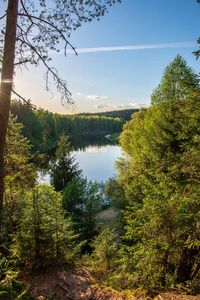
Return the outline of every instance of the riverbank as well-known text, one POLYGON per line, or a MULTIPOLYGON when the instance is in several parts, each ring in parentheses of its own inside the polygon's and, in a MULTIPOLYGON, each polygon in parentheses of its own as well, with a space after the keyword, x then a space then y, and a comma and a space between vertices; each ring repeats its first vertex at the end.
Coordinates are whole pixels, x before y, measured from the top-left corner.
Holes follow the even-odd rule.
POLYGON ((111 133, 113 134, 109 134, 105 135, 105 138, 117 144, 119 144, 119 137, 121 133, 111 133))

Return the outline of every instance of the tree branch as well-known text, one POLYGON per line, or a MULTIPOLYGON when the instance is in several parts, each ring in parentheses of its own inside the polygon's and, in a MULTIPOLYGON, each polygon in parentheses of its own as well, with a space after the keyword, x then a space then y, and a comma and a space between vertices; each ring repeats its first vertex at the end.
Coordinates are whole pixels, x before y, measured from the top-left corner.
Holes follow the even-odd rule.
MULTIPOLYGON (((34 19, 35 19, 46 24, 51 27, 55 29, 60 35, 65 42, 65 43, 69 45, 75 53, 77 55, 78 55, 75 48, 73 46, 70 42, 66 39, 61 30, 60 30, 55 26, 51 23, 43 19, 36 16, 29 15, 27 11, 26 12, 25 10, 26 14, 18 13, 19 17, 20 16, 28 17, 32 24, 33 24, 38 27, 42 25, 41 24, 37 24, 31 20, 34 19)), ((65 57, 66 55, 66 46, 65 48, 65 57)))
POLYGON ((31 61, 27 59, 23 61, 19 61, 15 63, 14 62, 14 66, 20 65, 25 63, 25 64, 31 61))
MULTIPOLYGON (((53 70, 56 70, 48 66, 45 60, 42 56, 31 43, 26 41, 19 38, 18 37, 19 42, 20 40, 22 44, 26 44, 38 57, 43 63, 44 65, 47 69, 46 78, 47 84, 46 89, 49 90, 48 85, 48 73, 50 72, 53 76, 54 80, 57 81, 57 88, 60 93, 61 91, 62 96, 61 100, 63 100, 65 97, 68 105, 74 105, 74 101, 72 100, 70 91, 68 90, 66 86, 66 82, 60 79, 60 78, 57 73, 53 70)), ((65 103, 61 103, 64 105, 65 105, 65 103)))
POLYGON ((20 95, 15 91, 12 89, 12 93, 13 93, 21 99, 32 108, 32 109, 37 110, 36 106, 32 104, 20 95))
POLYGON ((0 16, 0 20, 1 20, 6 16, 8 15, 6 14, 4 14, 1 18, 0 16))

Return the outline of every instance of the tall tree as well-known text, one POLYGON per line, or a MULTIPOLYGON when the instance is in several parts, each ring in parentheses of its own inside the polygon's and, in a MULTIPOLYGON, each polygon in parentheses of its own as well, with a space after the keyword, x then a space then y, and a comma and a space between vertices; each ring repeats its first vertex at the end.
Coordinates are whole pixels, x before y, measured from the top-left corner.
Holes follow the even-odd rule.
POLYGON ((121 0, 105 0, 102 5, 102 0, 87 0, 89 1, 77 0, 73 1, 69 0, 56 0, 51 2, 52 6, 49 8, 49 3, 45 0, 26 1, 22 0, 8 0, 1 4, 2 6, 7 4, 7 10, 0 18, 3 25, 2 27, 0 40, 1 44, 0 49, 0 62, 2 65, 2 70, 0 92, 0 230, 1 224, 3 206, 4 176, 4 155, 7 129, 10 106, 11 92, 17 93, 13 90, 13 74, 15 65, 31 63, 37 65, 41 61, 47 69, 46 76, 46 89, 49 90, 49 77, 51 74, 61 95, 61 100, 63 104, 69 105, 73 105, 71 94, 67 88, 66 81, 61 79, 58 75, 57 71, 53 68, 49 67, 48 62, 49 58, 47 49, 59 51, 58 46, 59 40, 64 41, 64 50, 68 45, 76 52, 72 45, 68 41, 71 31, 81 26, 81 22, 86 22, 104 15, 107 10, 107 5, 110 6, 117 1, 121 3, 121 0), (6 20, 6 26, 2 21, 6 20))
POLYGON ((64 219, 64 213, 62 206, 61 194, 56 192, 54 188, 45 184, 40 184, 39 186, 25 193, 22 198, 24 204, 23 211, 23 215, 18 225, 18 229, 16 233, 16 242, 15 247, 21 258, 30 259, 41 258, 45 261, 53 259, 72 259, 75 254, 80 250, 80 246, 74 244, 78 236, 74 232, 72 228, 72 223, 70 219, 64 219))
POLYGON ((79 235, 81 240, 85 240, 86 244, 84 245, 84 249, 89 249, 88 245, 90 241, 94 236, 97 230, 98 225, 97 218, 97 214, 101 209, 103 202, 103 196, 100 192, 98 183, 89 181, 89 183, 86 178, 79 178, 71 182, 65 187, 62 193, 62 197, 63 207, 67 215, 69 214, 74 222, 74 227, 79 235))
POLYGON ((16 37, 17 21, 18 5, 18 0, 10 0, 8 4, 7 13, 6 32, 4 46, 4 52, 2 66, 1 82, 0 93, 0 234, 1 232, 2 219, 3 205, 4 179, 4 157, 6 138, 10 106, 10 100, 11 96, 12 86, 14 67, 15 47, 16 37))
POLYGON ((8 211, 8 222, 9 226, 10 234, 13 234, 13 215, 15 212, 16 208, 22 206, 21 199, 23 193, 27 188, 29 189, 35 185, 36 179, 35 169, 30 162, 31 156, 29 151, 31 147, 28 140, 21 134, 22 124, 16 122, 16 118, 11 114, 9 119, 8 126, 8 131, 6 139, 5 164, 5 176, 4 180, 5 184, 5 191, 4 195, 5 205, 6 211, 8 211))
POLYGON ((200 108, 199 104, 200 90, 197 85, 192 84, 193 76, 187 77, 187 81, 179 82, 179 74, 185 74, 185 63, 172 70, 171 65, 165 70, 170 71, 174 74, 167 82, 163 78, 153 98, 153 106, 134 115, 132 120, 127 123, 121 136, 121 145, 128 156, 118 162, 119 182, 124 189, 127 203, 126 212, 126 238, 128 242, 127 252, 131 254, 127 263, 128 268, 132 264, 132 271, 135 275, 135 280, 147 284, 165 284, 175 279, 179 283, 188 280, 192 280, 197 273, 200 267, 198 260, 199 252, 198 246, 200 233, 198 228, 200 205, 199 198, 199 158, 200 154, 199 150, 200 132, 199 128, 200 108), (173 86, 178 89, 172 94, 173 86), (174 85, 174 78, 178 79, 174 85))
POLYGON ((58 142, 58 147, 56 151, 55 160, 52 164, 51 167, 50 174, 51 182, 54 186, 56 191, 62 191, 68 184, 70 182, 74 180, 78 179, 82 172, 83 171, 79 169, 78 163, 75 162, 75 157, 71 155, 72 149, 70 145, 71 144, 68 140, 68 139, 69 138, 64 135, 63 134, 58 142))
POLYGON ((181 55, 177 55, 174 59, 165 69, 163 73, 162 79, 157 88, 155 88, 151 96, 151 104, 155 105, 159 103, 177 99, 183 100, 187 98, 196 88, 197 92, 199 89, 199 80, 198 76, 191 67, 188 66, 186 62, 181 55))

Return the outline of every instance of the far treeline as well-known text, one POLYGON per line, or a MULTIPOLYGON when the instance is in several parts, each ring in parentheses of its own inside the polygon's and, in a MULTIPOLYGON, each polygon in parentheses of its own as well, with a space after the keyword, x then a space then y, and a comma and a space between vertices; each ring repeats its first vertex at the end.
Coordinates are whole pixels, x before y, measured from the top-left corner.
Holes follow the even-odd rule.
MULTIPOLYGON (((50 149, 56 145, 59 138, 63 133, 67 136, 72 136, 82 134, 98 134, 117 133, 121 132, 125 121, 123 118, 119 117, 124 115, 126 119, 131 118, 131 114, 137 110, 133 110, 115 111, 114 117, 110 117, 102 115, 96 114, 98 115, 61 115, 56 113, 52 113, 46 110, 41 109, 37 110, 32 110, 30 103, 24 103, 18 100, 13 100, 11 103, 11 113, 15 116, 17 116, 17 121, 25 126, 22 130, 22 134, 29 139, 31 145, 33 145, 32 151, 35 151, 41 149, 46 150, 50 149)), ((109 112, 105 113, 109 115, 109 112)))
POLYGON ((118 110, 110 111, 95 113, 81 113, 76 115, 79 116, 95 116, 95 115, 100 117, 104 116, 106 117, 117 118, 121 118, 125 120, 126 121, 130 121, 131 119, 132 114, 139 111, 139 109, 124 109, 122 110, 118 110))

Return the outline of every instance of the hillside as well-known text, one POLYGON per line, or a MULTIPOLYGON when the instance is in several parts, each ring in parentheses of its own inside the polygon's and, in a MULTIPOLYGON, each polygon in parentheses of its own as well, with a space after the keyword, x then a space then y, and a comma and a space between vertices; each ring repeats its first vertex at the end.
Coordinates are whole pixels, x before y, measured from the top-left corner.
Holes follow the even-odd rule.
POLYGON ((118 292, 110 288, 106 288, 99 283, 95 278, 92 273, 90 269, 83 267, 78 268, 74 268, 67 266, 57 266, 46 269, 37 276, 28 276, 24 273, 25 274, 19 278, 29 284, 36 278, 35 284, 30 294, 37 300, 41 300, 50 299, 51 296, 56 293, 55 300, 82 300, 127 300, 196 300, 200 300, 200 296, 187 295, 187 291, 179 291, 176 289, 167 290, 160 292, 158 292, 151 296, 146 293, 144 289, 131 290, 127 290, 122 292, 118 292))

